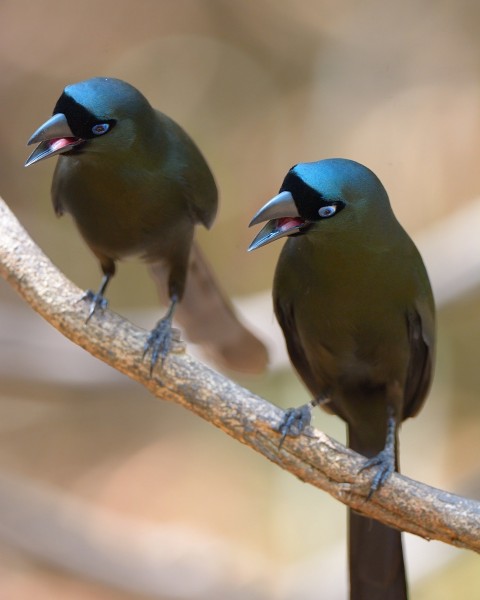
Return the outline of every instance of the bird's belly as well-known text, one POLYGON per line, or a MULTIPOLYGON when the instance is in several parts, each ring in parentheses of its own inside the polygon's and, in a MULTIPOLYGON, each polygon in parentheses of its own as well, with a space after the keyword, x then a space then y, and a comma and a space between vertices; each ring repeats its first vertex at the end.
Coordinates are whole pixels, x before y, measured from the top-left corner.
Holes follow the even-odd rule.
POLYGON ((189 232, 193 226, 185 216, 179 215, 174 205, 162 201, 162 199, 148 200, 143 197, 141 187, 134 190, 127 188, 121 189, 117 186, 109 191, 85 189, 74 194, 65 194, 61 207, 73 217, 82 236, 91 249, 115 260, 139 256, 148 257, 152 255, 160 257, 165 256, 183 239, 188 240, 189 232))
POLYGON ((391 328, 381 321, 376 325, 351 327, 351 323, 333 320, 328 326, 312 326, 312 322, 299 323, 299 333, 312 377, 308 385, 314 397, 320 397, 329 401, 323 406, 327 411, 335 413, 348 423, 354 423, 362 419, 373 419, 378 417, 380 426, 385 420, 385 404, 389 387, 396 383, 403 387, 408 363, 408 344, 406 336, 399 327, 395 334, 391 335, 391 328))
POLYGON ((106 217, 94 213, 89 214, 86 219, 84 214, 77 215, 72 211, 72 215, 82 236, 88 245, 93 249, 113 259, 119 259, 131 257, 139 255, 144 252, 145 241, 142 237, 141 230, 128 220, 119 221, 113 214, 106 217))
POLYGON ((124 224, 109 222, 104 225, 100 224, 95 228, 89 227, 83 231, 81 223, 77 221, 79 229, 86 242, 96 253, 100 253, 115 260, 139 257, 145 260, 155 260, 169 257, 182 241, 189 245, 191 236, 183 235, 181 229, 165 223, 161 224, 156 228, 129 227, 125 228, 124 224))
POLYGON ((403 365, 408 352, 408 341, 406 324, 401 316, 397 318, 393 317, 384 321, 379 313, 377 321, 365 320, 353 321, 348 318, 333 319, 323 323, 315 323, 314 319, 300 319, 298 324, 300 337, 309 356, 315 357, 315 361, 319 363, 324 362, 335 364, 336 377, 346 382, 365 381, 378 382, 392 375, 395 370, 395 365, 403 365), (386 367, 392 365, 393 369, 386 367))
POLYGON ((283 271, 276 281, 275 295, 279 298, 281 290, 290 290, 289 298, 282 297, 284 314, 285 336, 293 339, 292 361, 297 367, 314 396, 328 396, 331 401, 330 408, 347 420, 346 412, 352 403, 368 403, 384 388, 389 382, 398 381, 403 384, 409 353, 408 333, 404 310, 382 297, 386 292, 379 282, 373 290, 368 286, 349 284, 334 277, 320 276, 300 277, 294 269, 283 271))

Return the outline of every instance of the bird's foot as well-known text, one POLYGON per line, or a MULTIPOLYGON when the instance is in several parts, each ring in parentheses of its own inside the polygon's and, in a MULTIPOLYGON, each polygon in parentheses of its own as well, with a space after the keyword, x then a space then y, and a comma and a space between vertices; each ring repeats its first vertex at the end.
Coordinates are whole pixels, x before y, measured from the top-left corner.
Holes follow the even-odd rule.
POLYGON ((367 498, 367 500, 370 500, 374 492, 378 490, 387 480, 395 470, 395 454, 388 447, 375 456, 367 460, 359 470, 360 472, 373 467, 378 467, 376 472, 373 478, 367 498))
POLYGON ((84 294, 80 299, 88 302, 90 306, 89 307, 89 312, 86 321, 87 323, 95 313, 95 312, 99 311, 103 312, 108 306, 108 300, 100 293, 96 293, 91 290, 87 290, 84 294))
POLYGON ((295 437, 297 437, 303 433, 306 427, 310 426, 312 414, 312 403, 308 403, 296 408, 291 408, 286 410, 282 420, 278 428, 278 431, 281 435, 279 448, 281 448, 285 439, 288 435, 295 437))
POLYGON ((170 350, 172 343, 172 331, 171 320, 166 318, 161 319, 150 333, 144 345, 143 359, 149 351, 151 351, 150 374, 152 376, 153 369, 159 358, 160 358, 162 366, 170 350))
POLYGON ((149 351, 151 351, 150 372, 150 377, 159 358, 162 366, 169 353, 177 350, 177 347, 181 352, 185 350, 185 346, 180 338, 180 331, 172 327, 170 318, 165 317, 161 319, 150 333, 144 345, 143 354, 143 359, 149 351))

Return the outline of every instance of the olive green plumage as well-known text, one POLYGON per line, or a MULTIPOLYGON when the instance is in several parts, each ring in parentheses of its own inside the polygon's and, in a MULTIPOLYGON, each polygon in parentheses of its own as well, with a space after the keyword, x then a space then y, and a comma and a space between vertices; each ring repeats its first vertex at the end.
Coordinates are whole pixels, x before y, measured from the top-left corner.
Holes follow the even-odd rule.
MULTIPOLYGON (((290 170, 277 197, 259 211, 252 223, 258 223, 272 218, 251 244, 253 249, 278 238, 288 236, 279 258, 274 280, 273 293, 275 313, 284 333, 291 361, 313 396, 313 402, 338 415, 348 424, 349 446, 371 459, 367 466, 378 466, 371 491, 380 486, 398 464, 395 445, 399 423, 418 412, 427 394, 432 374, 435 336, 434 303, 428 277, 419 252, 392 212, 386 191, 376 176, 361 164, 343 159, 330 159, 313 163, 300 164, 290 170)), ((381 524, 351 513, 350 520, 351 599, 401 599, 407 596, 400 533, 381 524)), ((291 410, 286 433, 298 433, 305 425, 305 411, 291 410)))
POLYGON ((171 345, 171 323, 173 311, 181 324, 183 315, 188 323, 187 335, 196 342, 206 345, 215 360, 230 368, 248 371, 262 371, 267 361, 265 348, 238 320, 230 304, 220 290, 193 239, 196 224, 211 227, 217 211, 217 188, 212 174, 200 151, 184 130, 171 119, 153 108, 142 94, 128 83, 112 78, 93 78, 66 87, 56 104, 51 118, 35 132, 28 143, 39 143, 26 165, 59 153, 52 184, 52 198, 56 214, 71 213, 83 238, 99 260, 104 276, 100 292, 87 294, 91 304, 90 316, 99 308, 105 307, 104 291, 115 270, 115 262, 135 255, 148 263, 162 297, 170 302, 170 309, 148 338, 146 350, 152 350, 152 367, 158 356, 165 357, 171 345), (190 314, 184 316, 186 303, 190 314))

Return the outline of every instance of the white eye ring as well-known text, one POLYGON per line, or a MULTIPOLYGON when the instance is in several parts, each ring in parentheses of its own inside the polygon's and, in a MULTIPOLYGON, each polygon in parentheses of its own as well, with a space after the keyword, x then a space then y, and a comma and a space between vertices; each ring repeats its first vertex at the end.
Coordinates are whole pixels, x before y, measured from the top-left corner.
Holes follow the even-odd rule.
POLYGON ((336 213, 337 209, 336 205, 325 205, 327 206, 322 206, 318 211, 319 216, 323 218, 327 218, 332 216, 336 213))
POLYGON ((106 133, 109 129, 109 125, 108 123, 105 123, 101 124, 97 124, 92 127, 92 133, 95 135, 102 135, 106 133))

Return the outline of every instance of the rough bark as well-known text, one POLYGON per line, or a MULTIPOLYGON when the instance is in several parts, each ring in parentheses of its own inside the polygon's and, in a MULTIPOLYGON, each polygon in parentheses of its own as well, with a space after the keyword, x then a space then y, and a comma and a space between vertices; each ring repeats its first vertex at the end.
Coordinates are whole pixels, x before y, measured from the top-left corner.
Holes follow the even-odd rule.
POLYGON ((277 428, 283 414, 281 410, 189 356, 180 343, 161 368, 157 367, 150 378, 148 360, 143 360, 142 355, 146 332, 108 310, 86 322, 87 305, 79 300, 83 292, 62 275, 34 243, 5 204, 0 198, 0 273, 30 306, 68 338, 98 358, 145 386, 158 398, 179 403, 304 481, 318 487, 357 511, 397 528, 420 536, 480 552, 480 503, 431 487, 395 473, 370 500, 366 499, 372 474, 367 471, 357 474, 365 459, 313 428, 299 438, 287 438, 280 449, 277 428))

